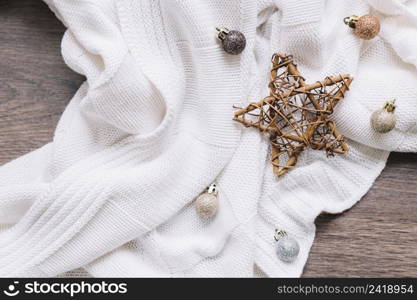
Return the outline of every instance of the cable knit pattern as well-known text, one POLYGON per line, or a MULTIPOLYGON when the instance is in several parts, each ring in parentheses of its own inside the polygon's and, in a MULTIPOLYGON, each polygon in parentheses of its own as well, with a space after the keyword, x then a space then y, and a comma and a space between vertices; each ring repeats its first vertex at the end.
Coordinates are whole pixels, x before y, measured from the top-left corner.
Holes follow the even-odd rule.
POLYGON ((68 28, 62 42, 62 53, 67 65, 87 78, 64 112, 51 143, 0 168, 0 276, 139 276, 250 277, 262 274, 287 277, 301 275, 315 234, 314 220, 321 212, 338 213, 349 208, 365 194, 384 167, 389 151, 417 151, 417 89, 416 85, 417 1, 377 0, 324 1, 238 0, 140 0, 44 0, 68 28), (337 107, 332 119, 348 140, 350 153, 329 158, 319 151, 305 150, 295 168, 280 180, 273 176, 267 139, 254 130, 243 128, 232 121, 234 105, 241 106, 266 97, 271 55, 276 52, 292 53, 308 83, 323 79, 326 75, 349 73, 355 78, 350 90, 337 107), (371 11, 381 19, 381 35, 370 41, 359 40, 343 22, 344 17, 352 14, 361 15, 371 11), (390 98, 397 98, 397 127, 388 134, 377 134, 370 126, 370 114, 390 98), (206 221, 198 217, 193 201, 215 179, 219 188, 219 211, 214 219, 206 221), (226 55, 216 38, 215 26, 223 26, 244 32, 247 42, 246 50, 239 56, 226 55), (300 254, 294 263, 284 263, 277 258, 273 236, 275 228, 283 229, 300 243, 300 254))

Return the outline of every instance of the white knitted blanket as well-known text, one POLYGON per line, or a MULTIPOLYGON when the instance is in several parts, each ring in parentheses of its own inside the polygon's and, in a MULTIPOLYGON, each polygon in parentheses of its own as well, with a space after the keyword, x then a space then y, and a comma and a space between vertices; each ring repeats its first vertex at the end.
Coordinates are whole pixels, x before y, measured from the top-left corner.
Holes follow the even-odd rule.
POLYGON ((139 0, 45 0, 68 29, 62 41, 62 53, 67 65, 87 78, 64 112, 51 143, 0 168, 0 276, 56 276, 80 267, 92 276, 289 276, 300 276, 315 235, 314 219, 322 212, 338 213, 349 208, 365 194, 383 168, 390 151, 417 151, 417 1, 413 0, 302 0, 139 0), (292 54, 307 82, 321 81, 325 76, 348 73, 355 77, 350 90, 336 108, 332 118, 350 145, 349 154, 326 158, 324 151, 304 150, 295 169, 280 179, 274 178, 269 160, 269 142, 257 130, 245 128, 232 120, 235 105, 242 106, 266 97, 271 55, 276 52, 292 54), (359 40, 343 22, 343 18, 352 14, 363 15, 370 11, 378 16, 382 27, 380 35, 371 41, 359 40), (220 207, 218 215, 212 221, 201 221, 192 202, 214 179, 218 182, 220 207), (390 98, 396 98, 397 127, 383 136, 370 129, 370 114, 390 98), (248 46, 240 56, 226 55, 216 39, 215 26, 224 26, 244 32, 248 46), (300 243, 300 254, 294 263, 282 263, 275 254, 274 228, 284 229, 300 243))

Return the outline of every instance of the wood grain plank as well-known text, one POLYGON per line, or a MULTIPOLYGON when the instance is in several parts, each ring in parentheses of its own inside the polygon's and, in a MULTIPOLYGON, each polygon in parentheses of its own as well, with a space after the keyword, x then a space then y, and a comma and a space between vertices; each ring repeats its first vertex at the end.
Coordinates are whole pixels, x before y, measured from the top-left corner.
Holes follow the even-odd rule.
POLYGON ((360 202, 347 212, 339 215, 322 215, 317 220, 317 235, 307 264, 305 268, 304 276, 311 277, 417 277, 417 154, 408 154, 392 153, 385 169, 377 180, 372 188, 360 202))
POLYGON ((52 139, 54 129, 65 107, 83 80, 81 76, 73 72, 65 66, 60 53, 60 43, 65 29, 42 1, 25 1, 0 0, 0 79, 1 83, 0 88, 0 165, 22 155, 43 145, 52 139))
MULTIPOLYGON (((24 0, 0 0, 0 99, 0 165, 39 147, 50 141, 59 118, 68 102, 84 79, 67 68, 62 60, 60 52, 60 41, 65 29, 42 1, 24 0)), ((323 215, 317 219, 317 235, 303 276, 315 277, 406 276, 417 276, 417 154, 400 154, 394 153, 390 157, 386 168, 366 196, 350 210, 340 215, 323 215)))

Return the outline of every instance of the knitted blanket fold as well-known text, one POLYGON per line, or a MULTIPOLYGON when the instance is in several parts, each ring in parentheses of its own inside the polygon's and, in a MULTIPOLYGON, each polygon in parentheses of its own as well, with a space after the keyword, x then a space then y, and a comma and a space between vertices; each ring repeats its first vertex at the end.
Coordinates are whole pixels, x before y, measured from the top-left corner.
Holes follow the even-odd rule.
POLYGON ((62 43, 62 54, 68 66, 87 78, 67 107, 56 129, 53 141, 41 148, 0 167, 0 276, 147 276, 204 277, 301 276, 315 233, 314 219, 322 212, 339 213, 349 208, 367 192, 384 167, 390 151, 417 151, 417 145, 417 51, 417 1, 257 0, 175 0, 171 1, 151 0, 44 0, 67 28, 62 43), (244 128, 232 121, 235 106, 242 106, 266 97, 272 54, 276 52, 292 54, 307 82, 314 82, 327 76, 348 73, 355 78, 348 93, 336 108, 332 119, 348 142, 351 151, 328 159, 321 151, 307 150, 302 153, 295 169, 277 180, 272 173, 268 140, 255 130, 244 128), (370 11, 381 19, 381 35, 370 41, 359 40, 343 22, 343 18, 352 14, 363 15, 370 11), (220 208, 216 217, 209 221, 201 220, 192 202, 214 179, 218 183, 220 208), (370 114, 390 98, 396 98, 397 127, 387 134, 376 133, 370 126, 370 114), (242 31, 248 43, 245 50, 239 57, 226 54, 216 40, 216 25, 242 31), (282 263, 275 254, 274 232, 276 228, 283 229, 300 243, 300 254, 294 263, 282 263))

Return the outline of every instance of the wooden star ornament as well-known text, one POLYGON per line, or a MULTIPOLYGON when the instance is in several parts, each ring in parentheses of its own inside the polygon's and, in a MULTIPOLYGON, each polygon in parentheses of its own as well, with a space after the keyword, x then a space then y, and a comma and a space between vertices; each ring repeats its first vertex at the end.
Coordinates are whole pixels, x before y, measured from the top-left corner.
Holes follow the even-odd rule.
POLYGON ((307 147, 318 150, 325 150, 327 155, 331 156, 335 153, 342 154, 348 152, 348 147, 342 136, 337 130, 333 121, 329 120, 329 116, 338 102, 349 88, 353 78, 348 75, 342 75, 327 77, 322 81, 307 85, 294 63, 292 55, 274 54, 272 58, 272 67, 269 86, 270 95, 258 102, 249 104, 246 108, 242 108, 235 112, 234 120, 241 123, 247 127, 256 127, 262 132, 268 132, 271 145, 271 160, 274 172, 277 176, 281 176, 296 165, 298 156, 307 147))

